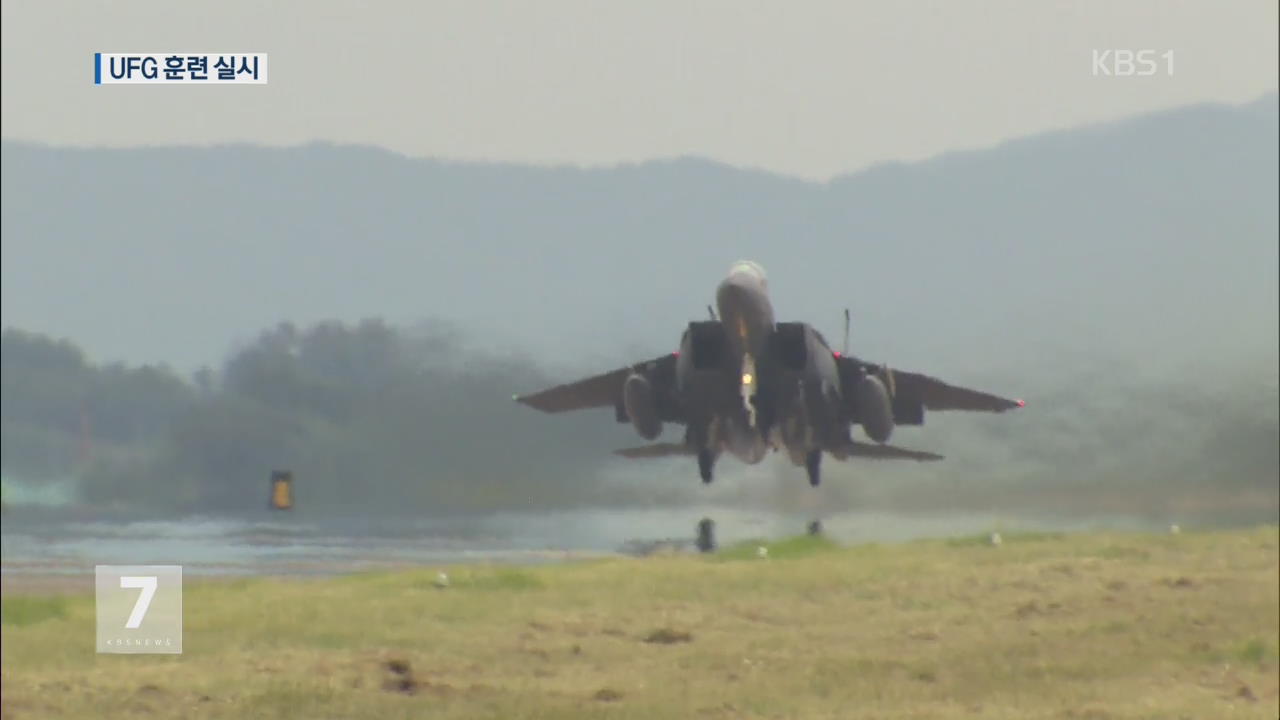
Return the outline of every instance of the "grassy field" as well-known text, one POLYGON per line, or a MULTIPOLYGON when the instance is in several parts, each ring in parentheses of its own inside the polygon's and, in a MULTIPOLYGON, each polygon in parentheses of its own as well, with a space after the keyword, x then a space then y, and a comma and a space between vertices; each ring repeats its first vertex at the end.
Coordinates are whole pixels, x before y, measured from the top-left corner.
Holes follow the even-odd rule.
POLYGON ((587 717, 650 718, 1173 718, 1278 717, 1279 531, 1272 527, 1244 531, 1177 534, 1006 535, 998 548, 981 538, 843 547, 810 537, 774 542, 760 559, 753 544, 709 556, 622 558, 545 567, 451 566, 449 588, 435 588, 436 568, 315 580, 188 581, 185 593, 185 655, 95 655, 91 596, 7 594, 3 601, 3 718, 96 717, 248 718, 587 717))

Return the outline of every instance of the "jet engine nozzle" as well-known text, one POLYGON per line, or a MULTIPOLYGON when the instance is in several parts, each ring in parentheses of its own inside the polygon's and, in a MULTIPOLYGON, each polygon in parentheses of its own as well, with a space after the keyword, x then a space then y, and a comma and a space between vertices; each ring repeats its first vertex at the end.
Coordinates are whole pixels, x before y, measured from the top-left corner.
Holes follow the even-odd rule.
POLYGON ((633 373, 626 380, 623 387, 623 403, 628 416, 637 433, 646 440, 652 440, 662 433, 662 423, 658 416, 651 384, 648 379, 637 373, 633 373))
POLYGON ((872 375, 866 375, 859 380, 855 388, 855 397, 858 419, 868 437, 879 443, 888 442, 894 428, 894 418, 891 399, 888 391, 881 379, 872 375))

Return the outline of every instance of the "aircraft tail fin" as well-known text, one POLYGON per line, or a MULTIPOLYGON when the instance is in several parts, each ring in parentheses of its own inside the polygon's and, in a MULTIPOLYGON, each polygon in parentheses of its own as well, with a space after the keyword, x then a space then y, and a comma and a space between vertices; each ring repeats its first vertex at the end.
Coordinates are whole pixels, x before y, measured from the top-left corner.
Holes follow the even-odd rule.
POLYGON ((696 454, 693 450, 684 444, 676 443, 657 443, 648 445, 614 450, 613 454, 632 459, 683 456, 690 456, 696 454))

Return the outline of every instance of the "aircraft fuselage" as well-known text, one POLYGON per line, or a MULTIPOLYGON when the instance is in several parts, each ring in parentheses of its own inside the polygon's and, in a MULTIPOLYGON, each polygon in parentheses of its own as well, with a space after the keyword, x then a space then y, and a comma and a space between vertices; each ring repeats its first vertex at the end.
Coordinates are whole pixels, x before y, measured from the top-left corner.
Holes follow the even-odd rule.
POLYGON ((793 336, 781 342, 763 270, 757 264, 745 261, 735 264, 716 290, 719 330, 724 343, 723 356, 707 361, 708 352, 690 340, 688 332, 682 345, 680 374, 691 414, 687 442, 700 452, 702 464, 714 463, 715 457, 725 450, 747 464, 759 463, 771 449, 786 447, 796 464, 804 463, 809 450, 821 445, 823 432, 812 427, 817 415, 831 414, 809 412, 810 404, 805 402, 807 388, 824 385, 838 393, 834 398, 808 393, 808 400, 824 405, 839 402, 836 371, 830 350, 808 326, 789 327, 793 336), (691 356, 700 351, 704 356, 701 364, 691 356))
POLYGON ((774 315, 763 270, 754 263, 746 261, 735 264, 716 290, 716 303, 720 322, 725 326, 733 355, 740 360, 748 356, 758 358, 763 355, 775 325, 774 315))

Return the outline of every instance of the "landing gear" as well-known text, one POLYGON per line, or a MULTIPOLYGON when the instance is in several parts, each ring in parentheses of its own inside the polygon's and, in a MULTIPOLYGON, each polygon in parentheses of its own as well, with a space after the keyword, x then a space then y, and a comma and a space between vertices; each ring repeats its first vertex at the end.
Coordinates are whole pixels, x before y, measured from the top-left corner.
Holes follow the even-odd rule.
POLYGON ((810 485, 816 488, 820 483, 820 467, 822 456, 821 448, 808 451, 805 458, 805 465, 810 485))
POLYGON ((742 363, 740 393, 747 419, 748 427, 755 428, 757 424, 757 412, 756 401, 757 383, 756 368, 754 358, 749 354, 744 354, 742 363))
POLYGON ((697 456, 700 476, 704 484, 709 484, 712 480, 712 472, 715 458, 711 451, 705 448, 699 450, 697 456))

